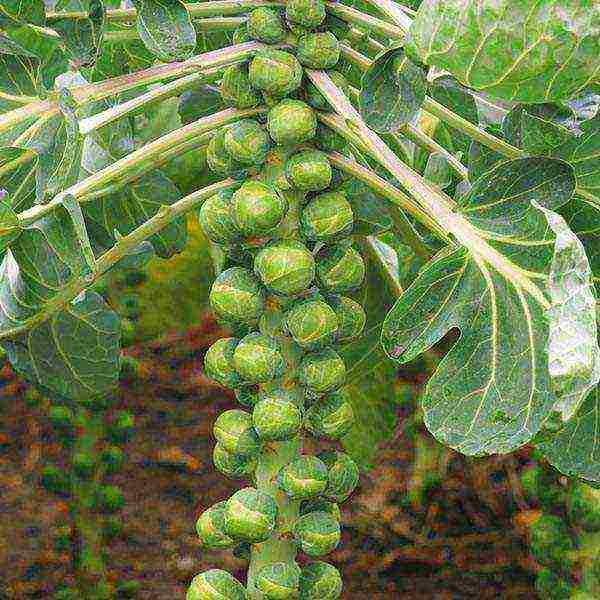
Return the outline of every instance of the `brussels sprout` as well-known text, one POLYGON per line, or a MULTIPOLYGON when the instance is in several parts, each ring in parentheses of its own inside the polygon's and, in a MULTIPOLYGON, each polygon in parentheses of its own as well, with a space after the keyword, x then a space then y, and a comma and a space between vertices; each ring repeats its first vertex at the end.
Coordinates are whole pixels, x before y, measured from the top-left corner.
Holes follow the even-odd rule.
POLYGON ((319 194, 305 206, 300 215, 300 233, 309 241, 330 241, 336 238, 346 235, 353 229, 353 209, 343 193, 336 191, 319 194))
POLYGON ((313 256, 309 250, 300 242, 288 239, 271 243, 257 253, 254 263, 254 269, 264 285, 271 291, 277 294, 293 296, 305 291, 311 284, 315 276, 315 264, 313 256))
POLYGON ((276 526, 278 509, 275 500, 268 494, 257 489, 248 487, 237 492, 226 502, 225 523, 225 530, 227 534, 237 539, 251 543, 259 543, 268 539, 273 533, 276 526))
POLYGON ((201 514, 196 523, 196 530, 202 544, 205 548, 212 549, 228 549, 234 547, 235 541, 224 532, 224 520, 226 501, 216 503, 201 514))
POLYGON ((256 405, 259 400, 259 394, 258 387, 255 385, 251 386, 244 386, 235 390, 235 394, 236 398, 240 404, 247 407, 252 408, 256 405))
MULTIPOLYGON (((313 83, 309 81, 306 85, 305 94, 307 103, 317 110, 324 111, 332 111, 331 106, 325 97, 313 83)), ((343 92, 346 97, 350 97, 351 88, 350 84, 344 75, 337 71, 328 71, 328 75, 336 86, 343 92)), ((318 140, 323 131, 328 132, 328 136, 337 136, 340 140, 334 147, 328 148, 329 151, 336 150, 343 150, 346 146, 346 141, 342 137, 335 133, 329 128, 323 124, 319 124, 317 134, 318 140)))
POLYGON ((263 237, 272 233, 279 225, 284 217, 287 210, 287 201, 272 187, 258 181, 247 181, 233 195, 231 210, 232 217, 236 226, 244 235, 252 237, 263 237))
POLYGON ((366 315, 364 309, 359 303, 352 299, 344 296, 331 295, 327 297, 327 302, 335 312, 338 320, 338 328, 336 338, 338 342, 345 342, 353 340, 359 337, 362 333, 364 329, 366 321, 366 315))
POLYGON ((108 429, 109 436, 114 443, 124 443, 130 439, 133 433, 135 422, 134 416, 129 411, 118 411, 115 415, 108 429))
POLYGON ((320 560, 307 565, 302 569, 300 577, 300 600, 338 600, 341 595, 343 586, 341 577, 338 570, 333 566, 320 560))
POLYGON ((96 466, 96 462, 92 453, 85 451, 78 451, 73 454, 72 463, 73 470, 77 476, 83 479, 88 479, 94 474, 96 466))
POLYGON ((314 300, 306 300, 298 303, 286 314, 286 326, 294 341, 301 347, 308 350, 318 350, 332 343, 337 330, 337 316, 331 307, 321 300, 314 300))
POLYGON ((315 140, 318 147, 327 152, 331 152, 335 151, 340 152, 344 152, 347 147, 347 143, 345 139, 328 126, 319 122, 317 125, 315 140))
POLYGON ((237 162, 245 166, 260 166, 265 162, 270 146, 270 141, 266 132, 262 126, 256 121, 251 119, 243 119, 228 127, 225 133, 224 140, 224 147, 227 153, 237 162))
POLYGON ((325 491, 328 483, 328 474, 326 465, 317 457, 309 455, 303 455, 282 468, 277 475, 277 486, 291 498, 296 499, 302 499, 311 498, 319 495, 325 491))
POLYGON ((54 465, 47 465, 42 469, 41 476, 41 484, 47 491, 67 496, 70 492, 70 478, 65 471, 54 465))
POLYGON ((331 183, 332 171, 331 166, 326 154, 316 150, 304 150, 293 155, 287 162, 285 167, 286 175, 289 181, 294 188, 304 191, 320 191, 328 187, 331 183))
POLYGON ((547 568, 543 568, 536 574, 535 588, 541 598, 545 600, 568 600, 572 598, 572 587, 566 581, 561 578, 551 570, 547 568))
POLYGON ((318 284, 328 291, 333 292, 346 292, 358 288, 363 281, 365 274, 365 266, 362 258, 359 253, 350 246, 342 243, 338 243, 324 248, 317 254, 316 261, 316 275, 318 284))
POLYGON ((209 168, 218 175, 237 177, 245 177, 248 172, 243 166, 232 158, 226 150, 224 142, 228 127, 223 127, 216 132, 211 139, 208 144, 206 152, 206 158, 209 168))
POLYGON ((341 513, 338 504, 323 498, 315 498, 302 501, 300 505, 299 512, 300 515, 304 515, 313 512, 324 512, 328 513, 338 521, 341 521, 341 513))
POLYGON ((327 348, 318 352, 310 354, 304 357, 301 362, 298 369, 298 377, 301 383, 309 389, 317 394, 321 394, 332 391, 340 387, 344 382, 346 374, 346 369, 344 361, 333 349, 327 348))
POLYGON ((235 369, 233 358, 235 349, 239 341, 237 338, 221 338, 212 344, 205 354, 204 361, 205 371, 209 378, 226 387, 233 388, 237 387, 243 383, 242 378, 235 369))
POLYGON ((276 143, 286 145, 295 145, 303 143, 313 138, 316 133, 317 119, 314 111, 307 103, 294 99, 285 99, 271 109, 268 114, 268 121, 267 126, 270 136, 276 143))
POLYGON ((123 494, 119 487, 111 485, 103 486, 98 490, 98 496, 97 500, 99 508, 106 513, 114 513, 120 510, 123 506, 125 502, 123 494))
POLYGON ((533 466, 523 470, 520 477, 523 490, 527 498, 531 502, 538 503, 543 508, 549 510, 563 503, 564 501, 564 491, 557 479, 556 473, 549 469, 543 468, 539 466, 533 466))
POLYGON ((574 482, 569 492, 567 499, 567 509, 570 520, 573 524, 581 527, 587 531, 593 532, 600 531, 600 489, 596 489, 581 482, 574 482))
POLYGON ((101 460, 104 465, 105 471, 109 474, 113 474, 119 471, 123 464, 125 459, 125 456, 123 450, 117 446, 110 446, 103 450, 101 456, 101 460))
POLYGON ((209 301, 216 314, 229 322, 249 324, 256 323, 265 310, 265 300, 266 294, 258 279, 253 272, 242 267, 232 267, 220 273, 214 281, 209 296, 209 301))
POLYGON ((218 569, 211 569, 200 574, 194 577, 187 592, 186 600, 247 600, 247 596, 246 591, 242 584, 226 571, 218 569))
POLYGON ((337 451, 327 451, 319 454, 318 456, 326 465, 328 469, 328 485, 324 495, 337 502, 344 502, 352 494, 359 482, 359 471, 357 466, 353 459, 345 453, 337 451))
POLYGON ((299 25, 304 28, 309 29, 315 29, 325 20, 326 14, 325 4, 323 0, 289 0, 286 4, 286 18, 292 23, 299 25))
POLYGON ((247 28, 248 34, 252 39, 271 44, 277 44, 284 40, 286 33, 282 20, 278 13, 266 7, 260 7, 250 12, 247 22, 247 28))
POLYGON ((301 37, 298 42, 297 51, 297 57, 300 63, 304 66, 313 69, 331 69, 337 64, 340 58, 340 46, 337 38, 330 32, 318 32, 316 33, 309 33, 301 37))
POLYGON ((253 88, 250 83, 248 72, 248 68, 246 64, 230 65, 225 71, 224 71, 219 90, 223 100, 227 105, 234 106, 240 109, 247 109, 258 105, 260 101, 260 96, 253 88))
POLYGON ((252 425, 252 416, 243 410, 233 409, 221 413, 215 422, 213 428, 214 435, 218 442, 229 452, 245 457, 257 456, 261 447, 257 434, 252 425))
POLYGON ((234 352, 233 360, 236 369, 249 383, 263 383, 277 379, 282 376, 286 368, 286 360, 282 354, 280 344, 275 338, 256 332, 247 335, 240 341, 234 352))
POLYGON ((565 564, 567 553, 573 550, 573 542, 570 537, 568 529, 564 522, 557 516, 545 514, 532 524, 531 529, 531 550, 533 555, 540 564, 551 567, 558 567, 565 564))
POLYGON ((225 449, 222 444, 217 443, 213 450, 213 462, 217 470, 226 476, 235 479, 250 479, 255 470, 257 462, 255 456, 245 457, 238 454, 232 453, 225 449))
POLYGON ((295 563, 291 564, 280 562, 263 567, 258 573, 255 584, 258 590, 262 592, 266 600, 289 600, 297 598, 299 585, 300 569, 295 563))
POLYGON ((292 401, 283 399, 277 395, 265 397, 258 402, 254 408, 252 419, 254 427, 260 439, 264 441, 282 441, 290 439, 296 435, 302 426, 302 413, 296 404, 292 401))
POLYGON ((354 422, 354 412, 350 403, 342 392, 334 392, 314 402, 308 410, 306 414, 305 424, 308 430, 315 436, 320 437, 324 437, 336 440, 344 436, 350 429, 354 422))
POLYGON ((322 556, 334 550, 340 541, 341 533, 340 523, 329 513, 317 511, 300 516, 296 521, 294 528, 294 535, 297 543, 302 551, 308 555, 314 557, 322 556))
POLYGON ((256 89, 275 97, 281 97, 286 96, 300 87, 303 73, 302 67, 294 55, 284 51, 267 48, 258 52, 250 63, 249 70, 249 77, 251 85, 256 89))
POLYGON ((69 433, 73 431, 75 422, 75 418, 73 412, 69 407, 63 406, 54 406, 50 408, 49 414, 49 418, 54 428, 62 433, 69 433))
POLYGON ((240 44, 252 41, 252 39, 249 35, 246 23, 241 24, 234 32, 232 39, 233 44, 240 44))

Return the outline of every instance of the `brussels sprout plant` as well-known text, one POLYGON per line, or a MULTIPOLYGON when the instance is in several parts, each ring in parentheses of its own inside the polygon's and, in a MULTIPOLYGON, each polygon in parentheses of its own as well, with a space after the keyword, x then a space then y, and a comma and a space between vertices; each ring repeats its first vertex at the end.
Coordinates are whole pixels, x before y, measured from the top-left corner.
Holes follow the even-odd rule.
MULTIPOLYGON (((228 333, 204 354, 204 368, 213 381, 233 390, 242 407, 222 414, 214 424, 216 469, 249 485, 201 514, 197 528, 203 545, 250 556, 246 582, 215 568, 193 578, 187 600, 265 598, 336 599, 343 593, 338 569, 319 559, 340 540, 339 506, 358 485, 358 469, 375 461, 377 447, 395 428, 381 412, 394 412, 395 365, 412 361, 436 346, 446 354, 429 378, 422 399, 423 422, 437 440, 470 457, 509 453, 531 443, 561 472, 589 483, 600 483, 597 416, 600 408, 596 289, 600 276, 600 119, 600 4, 590 1, 424 0, 416 11, 392 0, 367 0, 359 11, 348 3, 319 0, 231 0, 191 3, 175 0, 59 2, 51 12, 38 2, 0 4, 0 190, 2 263, 0 341, 14 369, 34 386, 77 407, 109 397, 118 380, 122 322, 93 287, 107 272, 132 262, 146 247, 165 260, 186 246, 186 215, 195 213, 211 248, 216 278, 210 294, 211 306, 228 333), (142 142, 136 134, 141 117, 158 105, 175 106, 179 123, 142 142), (317 458, 305 453, 304 437, 322 436, 335 446, 317 458), (177 184, 196 168, 206 183, 181 193, 177 184), (362 405, 377 385, 378 404, 362 405)), ((578 491, 567 510, 594 528, 598 516, 589 510, 589 492, 578 491)), ((544 529, 531 539, 537 549, 560 534, 560 523, 548 518, 544 529)), ((120 495, 107 488, 101 497, 108 510, 119 507, 120 495)), ((85 478, 92 467, 83 455, 75 460, 77 476, 85 478)), ((60 488, 61 473, 48 473, 47 481, 60 488)), ((132 297, 125 304, 133 316, 140 309, 132 297)))

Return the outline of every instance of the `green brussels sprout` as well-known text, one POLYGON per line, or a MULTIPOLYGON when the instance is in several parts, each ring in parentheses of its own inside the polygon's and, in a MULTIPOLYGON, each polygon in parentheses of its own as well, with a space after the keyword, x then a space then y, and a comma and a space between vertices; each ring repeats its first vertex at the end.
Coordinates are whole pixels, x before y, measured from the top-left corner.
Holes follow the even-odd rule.
POLYGON ((284 374, 287 364, 278 341, 274 338, 257 332, 253 332, 244 337, 235 348, 233 359, 236 370, 250 383, 265 383, 279 378, 284 374))
POLYGON ((326 465, 317 457, 309 455, 304 455, 291 462, 280 470, 277 476, 277 485, 283 491, 292 499, 303 499, 315 497, 323 493, 327 487, 328 481, 328 474, 326 465))
POLYGON ((205 201, 197 212, 198 220, 203 232, 209 240, 219 244, 224 244, 236 242, 239 238, 240 234, 236 229, 230 214, 230 207, 233 194, 233 190, 222 190, 205 201))
POLYGON ((111 485, 103 486, 98 490, 98 495, 97 502, 100 509, 101 510, 106 513, 114 513, 120 510, 123 506, 125 502, 123 494, 119 487, 111 485))
POLYGON ((567 496, 567 511, 572 524, 582 527, 586 531, 593 532, 600 531, 600 489, 597 489, 581 482, 574 482, 567 496))
POLYGON ((259 181, 246 181, 233 195, 231 209, 231 214, 237 229, 247 236, 252 237, 264 237, 270 234, 279 226, 287 211, 287 201, 274 188, 259 181))
POLYGON ((321 300, 317 299, 310 299, 297 303, 286 315, 286 326, 294 341, 301 347, 308 350, 318 350, 331 344, 337 331, 338 324, 336 314, 330 306, 321 300))
POLYGON ((262 441, 281 441, 288 440, 295 436, 302 427, 302 414, 298 406, 292 401, 281 398, 277 393, 273 395, 265 397, 258 402, 254 408, 252 418, 255 430, 262 441))
POLYGON ((306 355, 302 360, 298 368, 298 377, 301 383, 310 390, 318 394, 323 394, 335 390, 345 383, 346 369, 344 361, 337 352, 330 348, 326 348, 321 351, 306 355))
POLYGON ((330 32, 318 32, 316 33, 309 33, 301 37, 298 42, 297 51, 297 58, 302 65, 309 68, 322 70, 333 68, 338 62, 340 58, 340 46, 337 38, 330 32))
POLYGON ((296 521, 294 528, 294 534, 297 544, 303 552, 312 557, 318 557, 333 551, 337 546, 340 540, 341 534, 341 530, 339 522, 329 513, 316 511, 300 516, 296 521))
POLYGON ((543 568, 536 574, 535 588, 541 599, 548 600, 570 600, 573 591, 570 585, 564 580, 551 570, 547 568, 543 568))
POLYGON ((246 457, 230 452, 221 444, 217 443, 214 448, 212 457, 216 469, 224 475, 233 479, 247 479, 251 478, 256 468, 257 461, 255 456, 246 457))
POLYGON ((303 150, 293 155, 287 162, 285 168, 286 176, 293 187, 303 191, 320 191, 328 187, 331 183, 332 171, 331 166, 326 154, 317 150, 303 150))
POLYGON ((281 18, 277 12, 271 9, 264 7, 260 7, 249 13, 247 24, 248 35, 253 39, 269 44, 276 44, 282 42, 286 36, 286 32, 281 18))
POLYGON ((123 450, 117 446, 109 446, 102 451, 101 460, 104 466, 105 470, 108 474, 113 474, 119 471, 124 463, 125 457, 123 450))
POLYGON ((96 466, 96 462, 93 454, 87 451, 78 451, 73 454, 72 463, 73 470, 78 477, 82 479, 89 479, 94 474, 96 466))
POLYGON ((319 454, 318 456, 326 465, 328 469, 328 485, 324 495, 329 498, 338 502, 343 502, 348 499, 359 483, 359 471, 357 466, 353 459, 347 454, 339 451, 327 451, 319 454))
POLYGON ((274 242, 259 251, 254 259, 254 270, 264 285, 272 292, 286 296, 294 296, 306 290, 311 284, 315 276, 315 264, 313 256, 303 243, 295 240, 288 239, 274 242))
POLYGON ((529 502, 538 503, 542 507, 549 510, 563 503, 564 501, 564 490, 560 485, 557 478, 556 472, 539 466, 533 466, 524 469, 521 474, 520 479, 523 490, 529 502))
POLYGON ((357 288, 362 284, 365 274, 365 266, 361 255, 349 245, 342 243, 338 243, 324 248, 318 252, 316 259, 316 275, 318 284, 328 291, 338 293, 346 292, 357 288))
POLYGON ((259 393, 258 388, 255 384, 251 386, 244 386, 235 390, 235 395, 238 402, 244 406, 249 408, 253 408, 259 400, 259 393))
POLYGON ((245 166, 260 166, 265 162, 270 146, 270 141, 266 132, 262 126, 256 121, 252 119, 244 119, 235 123, 227 128, 224 137, 224 147, 227 153, 238 163, 245 166))
POLYGON ((297 145, 308 141, 315 136, 317 123, 316 115, 313 109, 307 103, 294 99, 285 99, 275 106, 271 108, 268 114, 267 128, 271 137, 276 143, 286 145, 297 145))
POLYGON ((251 86, 248 73, 248 68, 246 64, 232 65, 225 69, 220 85, 219 89, 222 99, 227 105, 234 106, 240 109, 247 109, 256 106, 260 103, 260 97, 256 90, 251 86))
POLYGON ((233 409, 221 413, 215 422, 213 428, 213 433, 218 442, 228 451, 239 456, 246 457, 257 456, 261 448, 260 442, 252 423, 252 416, 247 412, 237 409, 233 409))
POLYGON ((315 401, 307 411, 305 419, 305 424, 308 430, 316 437, 324 437, 336 440, 344 436, 350 429, 354 423, 354 412, 351 404, 343 392, 333 392, 325 397, 315 401))
POLYGON ((256 323, 265 310, 266 292, 253 272, 243 267, 232 267, 220 273, 214 281, 209 296, 209 303, 217 315, 229 322, 244 324, 251 324, 256 323))
POLYGON ((233 34, 232 39, 233 44, 240 44, 252 41, 252 39, 249 34, 246 23, 244 23, 235 30, 233 34))
POLYGON ((531 525, 530 545, 532 554, 540 564, 550 567, 559 567, 565 564, 566 558, 568 553, 573 550, 573 543, 566 525, 559 517, 552 515, 545 514, 531 525))
POLYGON ((285 51, 268 48, 256 53, 249 66, 249 77, 251 85, 255 88, 271 96, 280 98, 289 94, 299 88, 302 81, 303 69, 295 56, 285 51))
POLYGON ((301 502, 299 510, 299 515, 304 515, 313 512, 324 512, 328 513, 338 521, 341 521, 341 512, 337 503, 328 500, 324 498, 313 498, 301 502))
POLYGON ((347 143, 345 139, 331 128, 319 122, 316 130, 315 141, 318 147, 324 151, 329 152, 337 151, 338 152, 344 152, 347 148, 347 143))
POLYGON ((258 573, 255 584, 257 589, 263 594, 266 600, 289 600, 297 598, 299 585, 300 569, 295 563, 291 564, 280 562, 271 564, 262 568, 258 573))
POLYGON ((70 495, 70 479, 67 473, 63 470, 55 465, 47 465, 42 469, 41 476, 41 484, 47 491, 65 496, 70 495))
POLYGON ((289 0, 286 4, 286 17, 290 22, 307 29, 315 29, 325 20, 326 14, 325 4, 323 0, 289 0))
POLYGON ((129 411, 118 411, 114 416, 108 432, 111 439, 114 443, 124 443, 130 439, 133 433, 135 422, 134 416, 129 411))
POLYGON ((194 577, 186 594, 186 600, 247 600, 247 595, 244 586, 228 572, 220 569, 211 569, 200 574, 194 577))
POLYGON ((302 569, 300 577, 300 600, 338 600, 341 595, 343 586, 341 577, 338 570, 333 566, 320 560, 307 565, 302 569))
POLYGON ((235 369, 233 358, 235 349, 240 341, 236 338, 221 338, 210 346, 205 355, 204 360, 205 371, 209 378, 226 387, 233 388, 237 387, 243 383, 242 378, 235 369))
POLYGON ((56 430, 64 434, 72 433, 74 429, 75 419, 73 412, 69 407, 63 406, 52 406, 49 411, 49 418, 52 425, 56 430))
POLYGON ((235 546, 235 541, 224 532, 224 521, 226 502, 222 501, 217 503, 210 507, 201 514, 196 523, 196 530, 201 542, 202 546, 209 549, 228 549, 235 546))
POLYGON ((335 295, 327 296, 327 301, 334 311, 338 321, 338 327, 336 336, 337 342, 347 342, 358 338, 362 333, 364 329, 366 321, 366 315, 364 309, 359 303, 352 299, 347 297, 335 295))
POLYGON ((226 503, 225 520, 225 532, 236 539, 253 543, 259 543, 268 539, 273 533, 276 528, 278 508, 274 499, 268 494, 257 489, 248 487, 233 494, 226 503))
POLYGON ((212 171, 219 175, 239 178, 243 178, 248 174, 248 170, 244 168, 241 164, 234 160, 230 154, 226 151, 225 144, 225 136, 229 127, 223 127, 216 132, 208 143, 206 151, 206 160, 209 167, 212 171))
MULTIPOLYGON (((314 84, 310 81, 306 83, 305 96, 307 103, 317 110, 324 111, 331 111, 332 108, 328 101, 314 84)), ((336 86, 343 92, 346 97, 350 97, 351 87, 345 76, 338 71, 328 71, 328 75, 336 86)), ((338 150, 344 150, 347 144, 345 140, 325 125, 319 124, 316 136, 319 141, 323 132, 329 132, 328 136, 337 136, 341 141, 334 147, 328 149, 329 151, 338 150)))
POLYGON ((304 238, 311 241, 330 241, 346 235, 352 230, 354 218, 352 208, 343 193, 338 191, 333 191, 320 194, 311 200, 303 209, 300 216, 300 231, 304 238))

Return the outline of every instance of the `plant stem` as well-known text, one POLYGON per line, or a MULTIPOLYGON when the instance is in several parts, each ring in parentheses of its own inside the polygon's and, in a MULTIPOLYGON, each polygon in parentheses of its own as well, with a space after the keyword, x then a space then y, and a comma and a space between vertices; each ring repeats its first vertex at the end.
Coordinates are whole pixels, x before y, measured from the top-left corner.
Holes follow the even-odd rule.
POLYGON ((399 41, 404 41, 405 31, 397 26, 362 12, 338 2, 326 2, 327 10, 329 13, 339 18, 348 23, 365 28, 370 31, 390 38, 399 41))
POLYGON ((389 18, 406 32, 409 30, 412 24, 412 20, 405 11, 404 8, 392 0, 368 0, 366 1, 389 18))

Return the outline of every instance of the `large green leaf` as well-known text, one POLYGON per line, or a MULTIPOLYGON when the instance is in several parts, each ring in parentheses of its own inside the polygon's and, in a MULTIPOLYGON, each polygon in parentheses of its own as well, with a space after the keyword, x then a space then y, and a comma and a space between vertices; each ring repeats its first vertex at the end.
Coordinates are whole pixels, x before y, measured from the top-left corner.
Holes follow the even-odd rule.
POLYGON ((5 190, 7 194, 6 201, 15 209, 23 210, 30 207, 35 203, 36 193, 36 168, 38 160, 38 154, 33 150, 28 150, 23 148, 3 147, 0 151, 0 189, 5 190))
POLYGON ((499 98, 529 103, 545 102, 570 98, 597 78, 600 71, 600 56, 597 49, 600 35, 600 4, 595 0, 546 0, 539 2, 524 0, 425 0, 420 7, 409 34, 409 48, 425 62, 447 70, 469 87, 487 92, 499 98))
POLYGON ((137 29, 142 41, 148 49, 160 59, 165 62, 188 59, 192 54, 196 45, 196 32, 194 28, 187 8, 181 0, 132 0, 137 10, 137 29))
POLYGON ((0 3, 0 28, 19 26, 28 23, 40 26, 45 25, 45 6, 43 0, 3 0, 0 3))
POLYGON ((2 200, 2 193, 0 189, 0 251, 1 253, 20 235, 21 229, 20 223, 17 215, 11 206, 6 202, 2 200))

